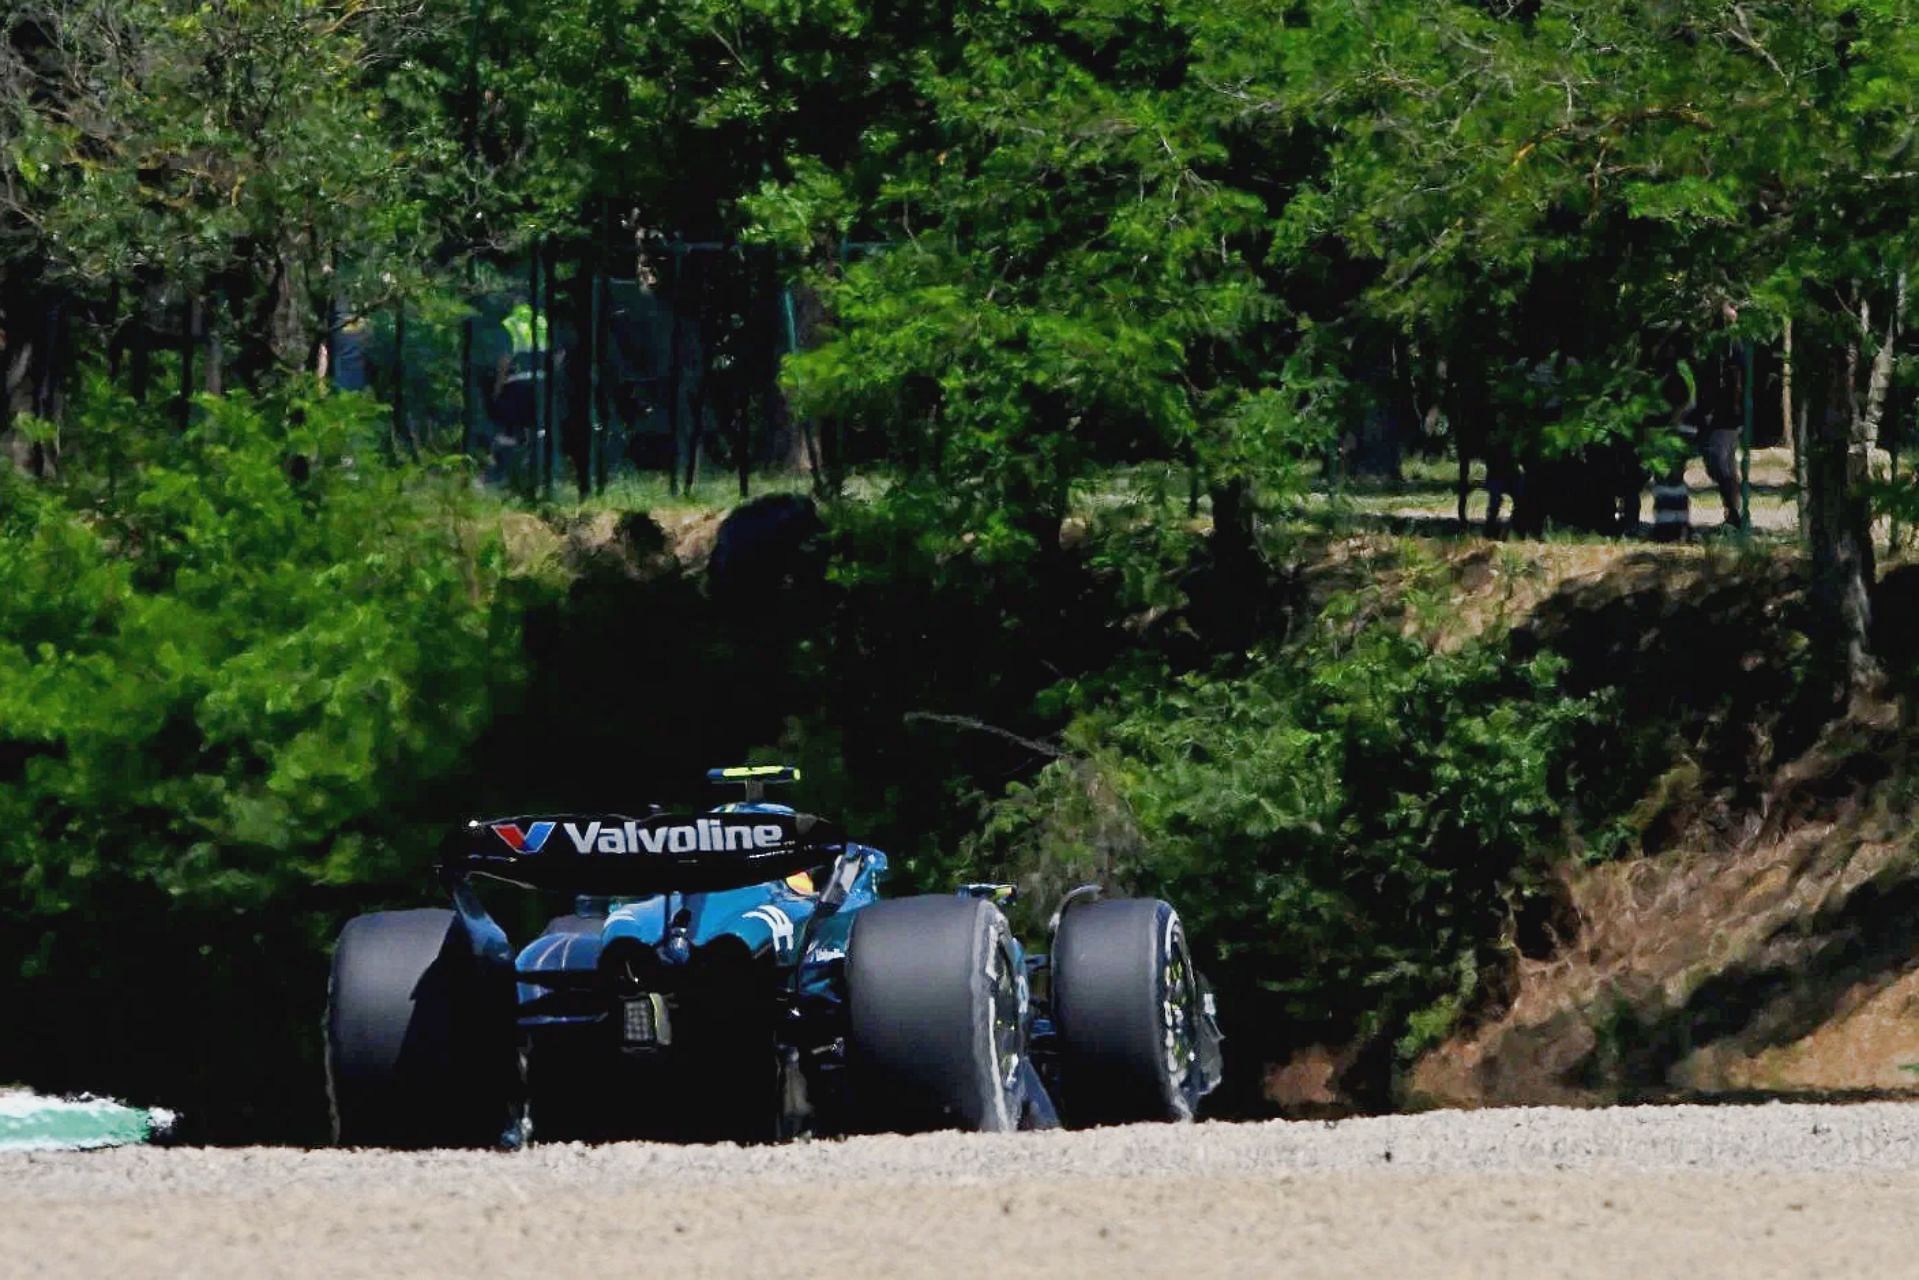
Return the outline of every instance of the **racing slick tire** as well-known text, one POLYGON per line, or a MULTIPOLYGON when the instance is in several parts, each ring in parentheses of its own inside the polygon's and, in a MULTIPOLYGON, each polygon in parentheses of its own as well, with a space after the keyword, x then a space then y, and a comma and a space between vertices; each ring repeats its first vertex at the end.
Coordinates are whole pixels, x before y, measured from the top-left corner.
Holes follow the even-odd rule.
POLYGON ((518 1055, 510 978, 487 974, 475 959, 465 928, 449 910, 421 909, 361 915, 342 929, 331 964, 326 1025, 326 1067, 335 1143, 352 1146, 417 1147, 511 1145, 519 1130, 518 1055))
POLYGON ((849 1056, 856 1086, 854 1103, 868 1127, 908 1132, 938 1128, 1007 1132, 1020 1126, 1025 1105, 1023 976, 1005 917, 990 903, 980 899, 929 895, 875 903, 857 912, 848 944, 849 1056))
POLYGON ((1193 1120, 1202 1089, 1199 1062, 1202 1009, 1197 976, 1177 913, 1168 903, 1150 899, 1107 899, 1070 907, 1060 919, 1051 958, 1052 1006, 1061 1069, 1060 1108, 1069 1125, 1193 1120))

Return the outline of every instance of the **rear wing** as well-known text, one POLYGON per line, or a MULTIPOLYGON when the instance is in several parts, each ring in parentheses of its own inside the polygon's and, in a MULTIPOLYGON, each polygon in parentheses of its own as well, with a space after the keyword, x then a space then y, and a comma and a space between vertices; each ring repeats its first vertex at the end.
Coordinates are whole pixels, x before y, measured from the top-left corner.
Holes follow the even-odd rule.
POLYGON ((639 896, 671 891, 709 891, 777 880, 834 859, 844 845, 844 836, 834 825, 809 814, 726 812, 694 815, 655 815, 640 819, 618 814, 532 816, 468 822, 465 851, 442 866, 453 875, 480 875, 528 887, 617 896, 639 896))

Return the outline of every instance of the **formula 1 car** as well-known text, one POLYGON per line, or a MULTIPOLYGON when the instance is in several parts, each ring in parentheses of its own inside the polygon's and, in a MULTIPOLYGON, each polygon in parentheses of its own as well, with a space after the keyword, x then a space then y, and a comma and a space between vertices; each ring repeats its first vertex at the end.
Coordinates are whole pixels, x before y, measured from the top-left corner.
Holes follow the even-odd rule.
POLYGON ((355 917, 342 931, 332 960, 325 1060, 337 1142, 378 1146, 518 1145, 525 1140, 773 1140, 800 1135, 953 1127, 982 1131, 1189 1118, 1220 1077, 1220 1034, 1174 908, 1159 900, 1110 898, 1076 889, 1053 921, 1051 958, 1025 955, 1000 909, 1011 887, 967 884, 953 894, 880 899, 887 857, 819 819, 764 800, 764 786, 799 777, 783 766, 712 770, 710 780, 744 785, 746 799, 693 815, 559 815, 470 822, 463 851, 440 865, 454 909, 383 912, 355 917), (575 894, 574 908, 517 951, 480 901, 476 877, 575 894))

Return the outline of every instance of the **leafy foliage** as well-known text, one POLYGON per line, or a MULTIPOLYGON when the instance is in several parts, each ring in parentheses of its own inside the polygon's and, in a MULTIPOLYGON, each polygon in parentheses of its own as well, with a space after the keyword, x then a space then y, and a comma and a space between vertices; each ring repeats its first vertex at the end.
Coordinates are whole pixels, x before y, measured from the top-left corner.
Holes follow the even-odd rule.
MULTIPOLYGON (((1906 0, 1418 0, 1414 3, 966 0, 935 6, 771 0, 354 0, 20 0, 0 18, 0 447, 56 481, 0 470, 0 819, 33 836, 0 852, 0 952, 58 1024, 61 983, 116 986, 140 960, 240 1005, 254 977, 216 971, 248 946, 311 969, 334 913, 378 898, 413 873, 397 834, 414 815, 445 821, 444 781, 494 771, 528 790, 626 786, 629 721, 713 694, 688 673, 712 670, 740 718, 675 744, 785 736, 928 885, 965 860, 998 860, 1050 892, 1079 874, 1176 897, 1269 1034, 1351 1034, 1410 1050, 1473 1000, 1554 848, 1587 701, 1555 698, 1555 662, 1484 642, 1440 653, 1344 605, 1282 640, 1287 591, 1259 519, 1381 405, 1407 399, 1459 452, 1535 461, 1593 450, 1672 462, 1673 389, 1707 347, 1794 334, 1819 619, 1842 615, 1855 680, 1865 669, 1873 514, 1914 512, 1912 482, 1873 483, 1869 449, 1915 374, 1903 320, 1916 246, 1911 152, 1919 40, 1906 0), (306 384, 324 334, 404 302, 442 372, 399 375, 415 415, 444 424, 476 390, 463 320, 480 277, 537 242, 571 269, 553 325, 585 333, 588 265, 683 302, 663 253, 689 239, 757 250, 722 307, 743 316, 788 282, 801 286, 782 407, 817 430, 819 491, 839 499, 851 467, 885 470, 873 501, 837 505, 830 566, 779 623, 748 635, 693 582, 580 584, 563 602, 507 575, 485 505, 454 467, 392 465, 365 404, 306 384), (528 763, 516 735, 591 697, 620 707, 563 751, 528 763), (1018 781, 982 841, 955 854, 953 797, 1018 781), (225 385, 172 424, 148 409, 152 367, 173 359, 183 391, 225 385), (636 644, 619 622, 646 607, 698 622, 636 644), (530 667, 545 710, 497 714, 530 667), (1064 756, 1034 773, 1072 711, 1064 756)), ((707 351, 714 368, 771 365, 737 324, 707 351)), ((1656 771, 1666 745, 1627 734, 1637 772, 1656 771)))
MULTIPOLYGON (((939 126, 933 144, 918 131, 871 130, 865 140, 869 161, 853 174, 884 173, 866 194, 861 220, 896 242, 886 249, 822 271, 816 282, 833 318, 828 342, 790 361, 787 381, 800 409, 872 440, 899 469, 900 483, 889 495, 920 528, 972 535, 988 557, 1017 560, 1052 551, 1072 493, 1097 464, 1147 457, 1189 459, 1219 479, 1246 476, 1286 455, 1282 449, 1250 457, 1234 411, 1264 384, 1246 365, 1257 330, 1274 312, 1255 270, 1260 201, 1211 177, 1229 158, 1215 131, 1216 96, 1184 75, 1192 38, 1185 16, 1164 8, 1030 4, 969 10, 956 24, 960 41, 918 66, 914 82, 939 126)), ((789 240, 820 239, 844 214, 845 198, 821 198, 818 171, 802 167, 790 203, 749 199, 747 209, 780 214, 761 228, 771 236, 809 209, 817 222, 789 240)))
POLYGON ((1391 624, 1363 621, 1349 598, 1325 614, 1319 632, 1301 648, 1234 671, 1197 673, 1148 688, 1138 683, 1067 731, 1068 756, 1010 792, 994 812, 979 852, 1026 885, 1044 910, 1070 885, 1089 881, 1180 903, 1192 935, 1213 951, 1215 980, 1232 991, 1230 1031, 1268 1052, 1301 1035, 1365 1040, 1412 1051, 1481 993, 1481 973, 1512 945, 1518 916, 1530 910, 1563 840, 1558 821, 1572 739, 1595 704, 1559 696, 1557 660, 1546 654, 1515 662, 1498 642, 1477 641, 1454 653, 1436 652, 1391 624), (1420 1015, 1439 1001, 1450 1015, 1420 1015))
POLYGON ((206 402, 207 416, 170 456, 150 460, 105 503, 76 506, 70 496, 7 479, 7 536, 1 542, 0 725, 23 766, 0 793, 6 817, 53 836, 17 850, 34 910, 55 915, 82 909, 99 878, 233 906, 296 884, 363 878, 384 854, 366 847, 392 797, 448 768, 488 718, 487 687, 514 679, 514 637, 498 602, 501 562, 452 477, 423 484, 379 458, 364 402, 340 397, 277 404, 271 417, 245 396, 206 402), (297 424, 284 434, 266 425, 287 413, 297 424))
POLYGON ((95 303, 119 290, 126 298, 114 308, 139 317, 172 291, 223 303, 232 315, 201 322, 233 344, 239 378, 250 383, 281 367, 302 367, 336 305, 351 315, 425 289, 421 271, 437 246, 435 199, 445 199, 459 147, 435 113, 421 113, 417 77, 401 59, 413 36, 384 26, 362 6, 322 7, 265 0, 216 5, 193 0, 137 0, 108 6, 30 0, 0 23, 0 264, 95 303))
MULTIPOLYGON (((521 676, 516 618, 525 589, 505 589, 502 556, 461 473, 397 467, 380 456, 374 406, 351 396, 310 397, 297 388, 267 404, 241 396, 205 400, 202 421, 174 448, 98 488, 49 486, 0 470, 0 821, 17 834, 0 854, 0 964, 46 1012, 49 1042, 30 1056, 79 1052, 103 1034, 174 1047, 182 999, 210 980, 220 1003, 258 985, 244 956, 307 957, 329 930, 331 893, 351 886, 356 901, 418 881, 422 852, 408 830, 420 792, 455 766, 521 676), (126 1022, 89 1015, 119 1008, 126 1022), (164 974, 172 1000, 151 985, 164 974)), ((89 409, 119 430, 138 430, 130 405, 106 402, 89 409)), ((236 1065, 215 1060, 199 1068, 217 1076, 236 1065)), ((263 1011, 262 1038, 277 1026, 263 1011)))

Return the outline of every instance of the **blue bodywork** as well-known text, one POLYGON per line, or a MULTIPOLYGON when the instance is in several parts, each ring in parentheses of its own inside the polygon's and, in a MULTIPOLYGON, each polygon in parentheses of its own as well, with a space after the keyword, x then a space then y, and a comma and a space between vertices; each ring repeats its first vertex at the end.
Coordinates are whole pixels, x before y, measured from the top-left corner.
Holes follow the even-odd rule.
MULTIPOLYGON (((705 892, 668 892, 635 899, 583 896, 576 901, 576 920, 597 922, 597 930, 544 933, 519 950, 515 963, 521 1026, 527 1029, 603 1021, 610 1011, 581 1008, 565 994, 593 986, 600 978, 602 957, 607 947, 621 943, 646 949, 666 969, 686 966, 715 942, 725 938, 743 944, 749 956, 770 964, 799 1003, 839 1003, 847 944, 856 912, 879 897, 879 885, 888 865, 884 851, 850 841, 837 849, 835 868, 848 883, 829 910, 822 912, 820 891, 805 892, 784 880, 705 892), (789 923, 786 929, 776 927, 780 917, 789 923)), ((791 808, 762 806, 761 811, 792 814, 791 808)))
MULTIPOLYGON (((870 1012, 886 984, 874 974, 913 974, 922 899, 887 906, 860 937, 892 937, 884 969, 861 968, 861 1015, 849 997, 848 958, 860 913, 880 901, 888 855, 788 806, 765 803, 749 784, 749 800, 693 814, 539 816, 469 823, 470 851, 442 867, 466 936, 504 1003, 511 988, 532 1130, 540 1138, 639 1136, 743 1140, 853 1130, 870 1119, 875 1081, 882 1093, 920 1069, 916 1028, 904 1042, 870 1012), (571 895, 573 908, 516 950, 480 899, 476 876, 571 895), (907 1049, 882 1069, 874 1066, 890 1035, 907 1049), (856 1062, 848 1063, 854 1022, 864 1027, 856 1062), (853 1098, 855 1071, 868 1098, 853 1098)), ((1045 958, 1027 956, 1001 916, 941 910, 924 919, 993 920, 977 974, 985 988, 950 985, 945 961, 893 988, 894 1009, 913 1009, 921 991, 989 992, 960 998, 990 1000, 984 1040, 945 1061, 996 1062, 1001 1067, 989 1125, 1054 1126, 1056 1089, 1093 1079, 1084 1040, 1075 1045, 1065 1086, 1051 1004, 1060 987, 1045 958)), ((1146 1007, 1169 1019, 1165 1054, 1174 1052, 1176 1030, 1197 1023, 1198 1063, 1178 1087, 1194 1086, 1193 1101, 1218 1082, 1218 1034, 1208 996, 1187 1021, 1178 1012, 1198 999, 1193 979, 1181 979, 1188 1001, 1175 1005, 1172 986, 1138 988, 1146 1007)), ((1011 886, 975 883, 957 893, 999 904, 1011 900, 1011 886)), ((1186 973, 1184 950, 1148 983, 1186 973)), ((1162 912, 1168 948, 1176 927, 1170 906, 1143 904, 1162 912)), ((1150 1115, 1157 1107, 1150 1096, 1135 1108, 1150 1115)), ((949 1111, 980 1095, 962 1091, 949 1111)), ((1062 912, 1089 890, 1068 894, 1062 912)))
MULTIPOLYGON (((754 800, 679 818, 618 819, 525 818, 470 825, 481 855, 451 869, 449 884, 468 936, 484 960, 511 971, 528 1071, 534 1130, 541 1137, 652 1135, 706 1138, 776 1136, 846 1127, 846 961, 858 912, 878 901, 889 860, 882 850, 844 838, 788 807, 754 800), (686 830, 718 818, 734 830, 761 818, 818 837, 788 841, 779 879, 623 894, 610 880, 574 897, 573 909, 515 952, 471 883, 474 874, 550 889, 567 886, 575 875, 617 876, 620 859, 590 848, 597 830, 686 830), (753 1108, 741 1108, 738 1094, 759 1089, 754 1072, 768 1046, 774 1049, 781 1111, 771 1133, 752 1127, 753 1108), (631 1108, 635 1128, 620 1123, 632 1099, 670 1098, 670 1117, 631 1108), (700 1123, 700 1099, 714 1098, 709 1124, 700 1123), (568 854, 560 840, 572 839, 578 854, 568 854)), ((1025 955, 1011 940, 1023 1042, 1047 1029, 1032 1013, 1025 955)), ((1053 1108, 1028 1052, 1021 1068, 1027 1106, 1039 1123, 1055 1122, 1053 1108)), ((692 870, 705 875, 726 859, 714 827, 715 854, 692 870)), ((963 893, 989 896, 998 886, 969 886, 963 893)), ((625 860, 638 875, 653 859, 625 860)))

